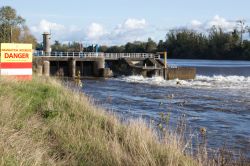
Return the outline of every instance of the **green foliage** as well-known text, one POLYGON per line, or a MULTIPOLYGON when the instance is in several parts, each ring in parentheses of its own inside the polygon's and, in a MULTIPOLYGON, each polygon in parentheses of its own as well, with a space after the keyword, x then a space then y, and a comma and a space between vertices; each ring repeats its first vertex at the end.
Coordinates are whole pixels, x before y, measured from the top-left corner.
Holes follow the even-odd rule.
POLYGON ((35 37, 31 34, 28 27, 26 26, 25 25, 25 19, 18 15, 17 16, 16 10, 12 8, 9 6, 4 6, 0 8, 0 43, 14 42, 19 43, 17 42, 27 43, 31 43, 35 46, 36 45, 36 41, 35 37))
POLYGON ((157 49, 157 44, 150 38, 148 38, 148 41, 144 44, 146 44, 145 48, 145 52, 150 53, 152 53, 156 51, 157 49))
POLYGON ((240 40, 240 34, 235 30, 232 32, 225 32, 220 28, 212 27, 209 31, 208 36, 191 30, 184 29, 178 30, 173 30, 168 33, 166 37, 166 45, 169 51, 168 54, 170 58, 198 59, 217 59, 246 60, 250 60, 249 53, 250 45, 248 40, 245 40, 242 46, 240 40))
MULTIPOLYGON (((71 45, 70 43, 66 44, 62 44, 58 41, 56 39, 54 43, 51 47, 53 51, 64 52, 71 51, 75 51, 79 52, 80 48, 80 45, 76 43, 76 42, 71 45)), ((38 48, 36 49, 42 49, 42 43, 41 46, 38 48)))
POLYGON ((188 30, 184 29, 180 29, 182 30, 172 30, 168 33, 166 37, 167 39, 166 44, 169 52, 168 53, 169 57, 176 58, 200 58, 203 53, 203 51, 207 49, 207 40, 203 34, 188 30))
POLYGON ((104 51, 104 52, 115 53, 121 53, 125 52, 125 50, 124 46, 112 46, 110 47, 105 50, 104 51))
POLYGON ((162 52, 166 51, 167 45, 166 47, 166 42, 165 42, 162 40, 161 39, 158 43, 157 47, 157 51, 162 52))
POLYGON ((160 119, 160 123, 159 121, 158 127, 160 131, 165 132, 167 130, 168 130, 169 125, 170 121, 170 112, 169 112, 165 114, 162 112, 159 113, 160 119))
POLYGON ((45 110, 42 115, 43 117, 43 118, 47 119, 51 119, 55 117, 59 114, 58 111, 54 110, 45 110))

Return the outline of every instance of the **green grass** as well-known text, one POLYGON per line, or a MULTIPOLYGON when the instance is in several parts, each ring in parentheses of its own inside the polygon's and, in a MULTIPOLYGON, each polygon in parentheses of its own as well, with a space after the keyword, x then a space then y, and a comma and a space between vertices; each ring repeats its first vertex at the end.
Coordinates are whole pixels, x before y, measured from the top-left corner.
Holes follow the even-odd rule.
POLYGON ((159 141, 156 133, 152 129, 147 127, 142 121, 132 121, 125 125, 120 123, 116 117, 107 113, 96 106, 83 94, 65 87, 57 80, 49 78, 40 78, 34 77, 33 81, 18 81, 1 78, 0 81, 0 165, 124 165, 133 166, 148 165, 152 166, 157 165, 173 165, 180 166, 199 165, 197 161, 183 153, 184 143, 176 134, 167 134, 163 140, 159 141))

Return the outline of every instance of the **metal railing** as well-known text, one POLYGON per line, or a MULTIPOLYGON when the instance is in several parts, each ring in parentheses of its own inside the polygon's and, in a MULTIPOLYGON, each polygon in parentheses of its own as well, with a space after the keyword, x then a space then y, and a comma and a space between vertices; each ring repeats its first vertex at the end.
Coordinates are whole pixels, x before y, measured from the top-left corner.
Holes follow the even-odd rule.
POLYGON ((148 53, 112 53, 94 52, 52 52, 48 53, 41 51, 36 51, 32 54, 35 56, 40 56, 45 57, 43 56, 50 57, 77 57, 81 58, 94 57, 103 57, 106 59, 111 59, 128 58, 145 58, 143 59, 149 58, 160 59, 160 55, 156 54, 148 53))

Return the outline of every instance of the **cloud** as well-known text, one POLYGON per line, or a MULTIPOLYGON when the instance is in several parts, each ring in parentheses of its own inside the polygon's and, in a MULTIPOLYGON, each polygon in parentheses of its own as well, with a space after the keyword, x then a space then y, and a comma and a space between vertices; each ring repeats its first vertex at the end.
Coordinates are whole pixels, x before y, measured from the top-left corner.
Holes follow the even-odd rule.
POLYGON ((73 25, 71 25, 68 27, 64 25, 53 22, 47 21, 49 20, 42 19, 37 25, 33 26, 31 26, 31 32, 35 35, 38 40, 38 41, 42 41, 42 36, 41 34, 45 32, 51 32, 52 35, 50 36, 52 37, 51 42, 55 41, 53 40, 66 41, 76 41, 81 39, 81 35, 84 34, 83 29, 77 26, 73 25))
POLYGON ((123 23, 119 24, 112 30, 111 31, 108 36, 105 37, 110 41, 108 41, 109 43, 118 44, 135 41, 136 40, 145 40, 148 36, 149 35, 147 29, 150 27, 147 27, 147 23, 145 19, 141 19, 127 18, 123 23))
POLYGON ((124 33, 130 31, 132 31, 141 30, 146 28, 146 20, 144 19, 138 20, 140 19, 132 19, 130 18, 126 20, 121 24, 119 24, 115 27, 114 32, 114 33, 118 34, 120 33, 124 33))
POLYGON ((146 26, 146 21, 145 19, 137 20, 139 19, 134 19, 128 18, 130 19, 127 19, 121 27, 121 28, 133 30, 136 29, 144 29, 146 26))
POLYGON ((41 20, 39 24, 36 26, 32 26, 31 29, 33 32, 39 32, 41 33, 46 32, 50 32, 51 30, 55 31, 53 30, 57 31, 61 31, 65 29, 65 26, 60 24, 55 23, 47 21, 48 20, 42 19, 44 20, 41 20))
POLYGON ((194 29, 199 28, 202 26, 202 22, 201 22, 197 20, 192 20, 191 23, 191 27, 196 28, 194 29))
POLYGON ((234 29, 235 25, 235 23, 227 21, 226 19, 217 15, 215 16, 214 17, 214 18, 207 23, 207 26, 212 27, 212 26, 219 27, 227 31, 230 31, 234 29))
POLYGON ((221 28, 226 31, 231 31, 236 27, 236 23, 234 22, 229 21, 224 18, 219 16, 220 15, 215 15, 211 20, 203 22, 196 20, 192 20, 188 26, 188 28, 190 28, 196 30, 202 31, 206 31, 212 27, 221 28))
POLYGON ((87 37, 92 40, 96 40, 105 35, 106 32, 105 31, 102 25, 97 23, 93 23, 88 27, 87 32, 87 37))
POLYGON ((115 27, 108 30, 105 29, 104 26, 98 23, 92 23, 86 28, 85 33, 84 42, 91 43, 96 43, 108 45, 118 45, 123 44, 128 42, 132 42, 136 40, 146 40, 149 36, 147 29, 147 23, 145 19, 140 19, 128 18, 122 23, 116 25, 115 27))
POLYGON ((53 22, 48 21, 43 19, 36 25, 31 27, 31 30, 36 37, 37 37, 39 41, 42 41, 42 32, 52 32, 52 37, 51 41, 58 40, 61 42, 70 41, 80 41, 86 43, 96 43, 110 45, 119 44, 123 44, 128 42, 132 42, 136 40, 145 40, 152 35, 148 34, 151 33, 148 28, 149 28, 145 19, 140 19, 128 18, 121 23, 108 30, 106 30, 102 24, 94 22, 84 27, 86 28, 73 25, 66 26, 53 22))

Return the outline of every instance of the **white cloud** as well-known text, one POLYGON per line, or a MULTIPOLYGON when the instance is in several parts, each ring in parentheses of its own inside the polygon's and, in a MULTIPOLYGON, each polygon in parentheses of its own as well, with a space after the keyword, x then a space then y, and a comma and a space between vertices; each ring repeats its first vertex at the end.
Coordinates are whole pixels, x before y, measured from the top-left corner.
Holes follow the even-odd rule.
POLYGON ((109 41, 108 42, 112 44, 123 44, 127 42, 132 42, 136 40, 146 40, 149 36, 147 29, 149 28, 145 19, 141 19, 127 18, 122 24, 118 24, 109 34, 107 37, 109 41))
POLYGON ((147 23, 145 19, 140 19, 128 18, 123 23, 119 24, 108 30, 106 30, 102 24, 94 22, 85 27, 85 28, 73 25, 66 26, 56 23, 48 21, 44 19, 39 22, 38 25, 31 27, 31 30, 36 37, 37 37, 39 41, 42 41, 42 32, 52 32, 52 36, 51 43, 55 40, 59 40, 60 42, 71 41, 81 41, 85 43, 95 43, 111 45, 116 44, 123 44, 128 42, 132 42, 136 40, 145 40, 149 37, 153 37, 149 33, 147 23))
POLYGON ((219 28, 219 27, 227 31, 228 31, 232 30, 235 26, 235 23, 227 21, 226 19, 217 15, 215 16, 214 17, 214 18, 207 23, 207 26, 210 27, 214 26, 219 28))
POLYGON ((122 27, 126 29, 130 29, 134 30, 135 29, 144 29, 146 26, 146 20, 144 19, 139 20, 137 19, 132 19, 130 18, 126 20, 122 26, 122 27))
POLYGON ((88 27, 87 32, 87 37, 90 39, 96 40, 105 35, 106 32, 105 31, 102 25, 97 23, 93 23, 88 27))
POLYGON ((53 22, 47 21, 49 20, 42 19, 37 25, 33 26, 31 26, 31 30, 38 40, 38 41, 42 41, 42 33, 47 32, 52 32, 51 39, 52 37, 51 42, 55 41, 53 40, 58 40, 62 42, 65 41, 79 41, 84 33, 82 28, 79 27, 74 25, 67 26, 53 22))
POLYGON ((197 20, 192 20, 191 23, 191 27, 196 28, 200 28, 202 26, 202 22, 201 22, 197 20))
POLYGON ((48 20, 42 19, 44 20, 41 20, 39 24, 36 26, 32 26, 31 29, 33 32, 37 32, 41 33, 46 32, 50 32, 51 30, 56 31, 61 31, 65 29, 65 26, 60 24, 55 23, 47 21, 48 20))
POLYGON ((125 20, 122 24, 118 24, 114 30, 114 33, 118 34, 123 33, 130 31, 141 30, 146 28, 146 24, 147 24, 145 19, 140 19, 142 20, 136 19, 128 18, 130 19, 125 20))
POLYGON ((218 16, 220 15, 215 15, 211 20, 203 22, 197 20, 193 20, 191 21, 189 26, 188 27, 195 30, 205 31, 209 29, 214 26, 217 28, 221 28, 226 31, 231 31, 236 27, 236 23, 235 22, 231 22, 222 17, 218 16))
POLYGON ((128 18, 130 19, 126 19, 123 23, 119 24, 112 29, 106 30, 103 25, 102 25, 98 23, 92 23, 90 24, 85 32, 85 37, 84 41, 88 42, 89 43, 97 43, 110 45, 119 44, 123 44, 129 42, 131 42, 137 40, 144 40, 148 38, 149 36, 146 30, 147 26, 146 27, 147 24, 145 19, 138 19, 128 18))

